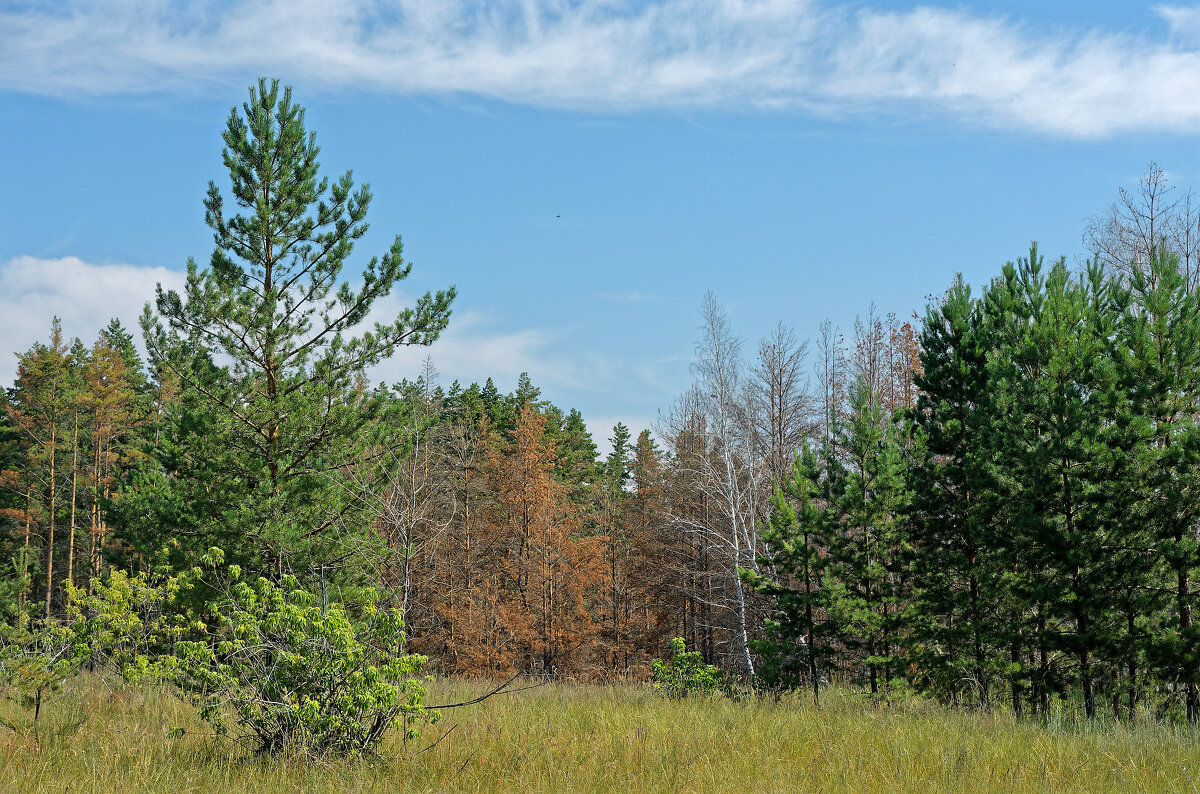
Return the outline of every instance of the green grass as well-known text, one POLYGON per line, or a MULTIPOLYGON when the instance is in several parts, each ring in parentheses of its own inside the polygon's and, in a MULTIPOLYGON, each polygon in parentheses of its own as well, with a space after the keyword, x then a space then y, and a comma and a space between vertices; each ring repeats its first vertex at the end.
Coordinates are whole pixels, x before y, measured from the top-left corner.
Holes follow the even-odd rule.
MULTIPOLYGON (((162 690, 140 690, 83 676, 46 704, 36 733, 0 729, 0 792, 202 792, 611 791, 900 792, 1052 791, 1181 792, 1200 790, 1200 736, 1184 728, 1064 725, 1048 728, 1007 716, 949 712, 927 704, 879 707, 847 692, 832 692, 818 710, 802 699, 737 703, 725 699, 667 702, 645 686, 547 685, 446 713, 441 725, 425 727, 420 741, 407 744, 392 736, 374 761, 312 763, 257 758, 235 742, 210 736, 189 706, 162 690), (171 738, 171 726, 182 726, 184 734, 171 738)), ((480 682, 434 681, 429 702, 464 700, 484 689, 480 682)), ((27 716, 7 703, 0 714, 11 720, 27 716)))

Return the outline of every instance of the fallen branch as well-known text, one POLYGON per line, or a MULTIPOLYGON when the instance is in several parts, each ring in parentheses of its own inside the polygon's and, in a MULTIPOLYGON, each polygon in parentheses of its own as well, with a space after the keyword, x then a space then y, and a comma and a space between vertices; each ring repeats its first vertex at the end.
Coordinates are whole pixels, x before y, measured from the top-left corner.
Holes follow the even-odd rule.
POLYGON ((471 700, 455 703, 432 706, 424 706, 428 710, 436 710, 457 708, 476 704, 496 695, 503 694, 512 694, 545 685, 545 682, 534 684, 528 686, 510 690, 506 688, 522 674, 518 672, 509 679, 490 691, 471 700))

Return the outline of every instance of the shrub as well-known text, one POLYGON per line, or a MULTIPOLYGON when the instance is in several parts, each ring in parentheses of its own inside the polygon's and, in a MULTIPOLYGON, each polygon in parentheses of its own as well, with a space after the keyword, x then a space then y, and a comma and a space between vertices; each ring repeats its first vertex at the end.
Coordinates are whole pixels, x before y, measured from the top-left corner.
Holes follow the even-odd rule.
POLYGON ((237 565, 221 569, 223 554, 214 548, 204 557, 216 580, 198 568, 153 587, 143 577, 129 578, 118 573, 96 584, 92 597, 77 592, 73 628, 78 646, 110 658, 129 680, 148 677, 172 680, 186 692, 205 720, 221 733, 227 732, 230 719, 253 740, 259 753, 293 753, 311 757, 370 753, 390 728, 397 727, 414 737, 417 722, 438 720, 437 712, 425 710, 423 684, 415 678, 426 662, 426 657, 404 653, 404 626, 398 610, 384 608, 377 597, 367 598, 354 617, 339 603, 323 608, 315 596, 301 588, 294 577, 284 576, 278 584, 262 577, 245 582, 237 565), (187 616, 169 607, 201 582, 219 597, 207 604, 205 616, 187 616))
POLYGON ((94 667, 106 664, 120 672, 126 679, 169 678, 178 667, 178 661, 172 654, 174 643, 188 632, 202 631, 204 626, 178 607, 175 597, 191 589, 195 573, 153 581, 145 572, 132 576, 122 570, 112 570, 104 577, 91 580, 90 593, 67 582, 68 600, 67 617, 74 648, 74 656, 94 667))
POLYGON ((724 675, 717 667, 703 662, 700 652, 686 652, 685 641, 680 637, 676 637, 671 640, 671 657, 669 661, 655 659, 652 663, 652 680, 655 688, 672 698, 684 698, 692 694, 706 694, 719 690, 724 682, 724 675))
POLYGON ((233 581, 228 589, 228 600, 219 611, 219 639, 179 642, 175 651, 180 663, 180 678, 200 702, 202 716, 219 729, 224 729, 225 704, 231 704, 237 721, 256 737, 259 752, 300 752, 310 756, 357 754, 370 751, 390 727, 401 727, 412 737, 417 720, 438 718, 424 709, 424 687, 414 677, 426 663, 426 657, 403 653, 403 623, 398 610, 381 609, 375 600, 367 603, 362 619, 352 619, 338 603, 324 610, 313 595, 299 588, 294 578, 285 575, 279 585, 261 577, 252 582, 233 581))

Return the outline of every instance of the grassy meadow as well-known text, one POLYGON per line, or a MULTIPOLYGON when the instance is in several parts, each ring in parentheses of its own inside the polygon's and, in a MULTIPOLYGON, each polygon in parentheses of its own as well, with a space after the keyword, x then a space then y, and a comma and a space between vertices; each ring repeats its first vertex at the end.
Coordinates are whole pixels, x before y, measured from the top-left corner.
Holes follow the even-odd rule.
MULTIPOLYGON (((1063 721, 1050 726, 1015 720, 1010 716, 950 712, 927 704, 876 706, 848 692, 832 692, 818 710, 802 698, 735 702, 725 699, 664 700, 646 686, 553 684, 493 698, 481 704, 445 712, 442 724, 424 727, 420 740, 406 744, 398 734, 389 738, 379 759, 310 763, 256 758, 233 739, 212 737, 189 706, 162 689, 136 689, 82 675, 45 704, 35 732, 0 729, 0 792, 236 792, 559 791, 951 792, 1020 791, 1186 792, 1200 790, 1200 734, 1159 726, 1090 726, 1063 721)), ((485 690, 482 682, 436 680, 430 686, 430 703, 458 702, 485 690)), ((28 720, 28 715, 7 702, 0 711, 7 720, 28 720)))

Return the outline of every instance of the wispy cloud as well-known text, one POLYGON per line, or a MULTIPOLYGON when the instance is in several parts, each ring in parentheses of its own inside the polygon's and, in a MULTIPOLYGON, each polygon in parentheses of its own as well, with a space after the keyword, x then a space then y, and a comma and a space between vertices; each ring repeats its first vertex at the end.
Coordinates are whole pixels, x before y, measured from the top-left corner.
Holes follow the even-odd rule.
MULTIPOLYGON (((0 264, 0 355, 21 352, 48 338, 51 318, 60 317, 65 335, 91 343, 114 316, 122 321, 141 343, 136 324, 145 303, 153 300, 156 283, 162 283, 165 289, 182 290, 184 273, 161 267, 146 267, 116 263, 91 263, 75 257, 45 258, 18 256, 0 264)), ((536 328, 500 329, 484 315, 469 311, 456 313, 446 333, 431 347, 402 347, 371 373, 372 379, 390 382, 418 376, 426 356, 432 357, 445 383, 457 379, 467 383, 493 377, 501 388, 513 388, 521 372, 528 372, 536 384, 545 388, 578 391, 602 391, 617 382, 618 366, 599 353, 580 351, 563 355, 560 335, 536 328)), ((365 324, 392 319, 401 308, 412 303, 411 295, 392 294, 375 305, 365 324)), ((12 356, 5 365, 0 359, 0 383, 10 377, 17 364, 12 356)))
POLYGON ((1173 37, 1185 46, 1194 46, 1200 38, 1200 7, 1194 6, 1179 6, 1161 5, 1154 8, 1154 12, 1166 22, 1173 37))
POLYGON ((528 373, 534 384, 549 392, 602 393, 617 387, 620 368, 607 357, 593 351, 571 349, 557 333, 538 328, 503 329, 485 314, 469 311, 455 313, 448 328, 431 347, 402 347, 372 373, 373 377, 390 382, 418 376, 427 356, 433 360, 443 385, 457 379, 464 384, 483 381, 490 376, 503 391, 514 388, 520 373, 528 373))
MULTIPOLYGON (((403 347, 369 373, 373 380, 391 383, 420 376, 426 356, 433 360, 440 384, 481 382, 491 376, 503 392, 515 388, 519 374, 526 371, 545 396, 567 409, 578 398, 605 404, 620 404, 633 383, 662 388, 655 367, 632 367, 595 352, 573 349, 561 335, 536 328, 503 329, 488 315, 469 311, 456 313, 444 335, 430 347, 403 347)), ((144 303, 153 299, 155 283, 177 290, 182 288, 185 274, 164 268, 87 262, 76 257, 44 258, 18 256, 0 264, 0 354, 0 388, 11 381, 16 371, 16 353, 28 350, 35 342, 48 340, 51 318, 58 315, 67 338, 77 337, 89 345, 114 316, 122 321, 142 347, 136 324, 144 303)), ((616 422, 623 421, 634 434, 653 426, 653 418, 635 411, 587 419, 587 425, 603 456, 611 450, 608 439, 616 422)), ((411 295, 393 294, 376 304, 366 323, 388 320, 403 306, 412 303, 411 295)))
POLYGON ((825 115, 879 112, 943 116, 971 123, 1077 137, 1100 136, 1131 130, 1198 131, 1200 119, 1200 11, 1190 6, 1160 6, 1161 36, 1136 35, 1084 26, 1047 32, 1010 18, 928 7, 884 11, 805 0, 608 0, 585 4, 567 0, 352 0, 337 3, 315 0, 133 2, 116 0, 71 4, 35 0, 0 9, 0 88, 63 95, 227 89, 260 72, 331 89, 431 95, 475 95, 540 106, 610 111, 650 108, 784 108, 825 115))
POLYGON ((8 382, 16 369, 15 353, 27 351, 35 342, 48 340, 51 318, 59 316, 66 337, 77 337, 89 345, 113 317, 118 318, 140 340, 136 324, 145 303, 153 299, 156 282, 167 288, 179 288, 185 279, 182 273, 161 267, 146 267, 124 264, 95 264, 73 257, 48 259, 28 256, 18 256, 0 264, 0 364, 0 382, 8 382))

